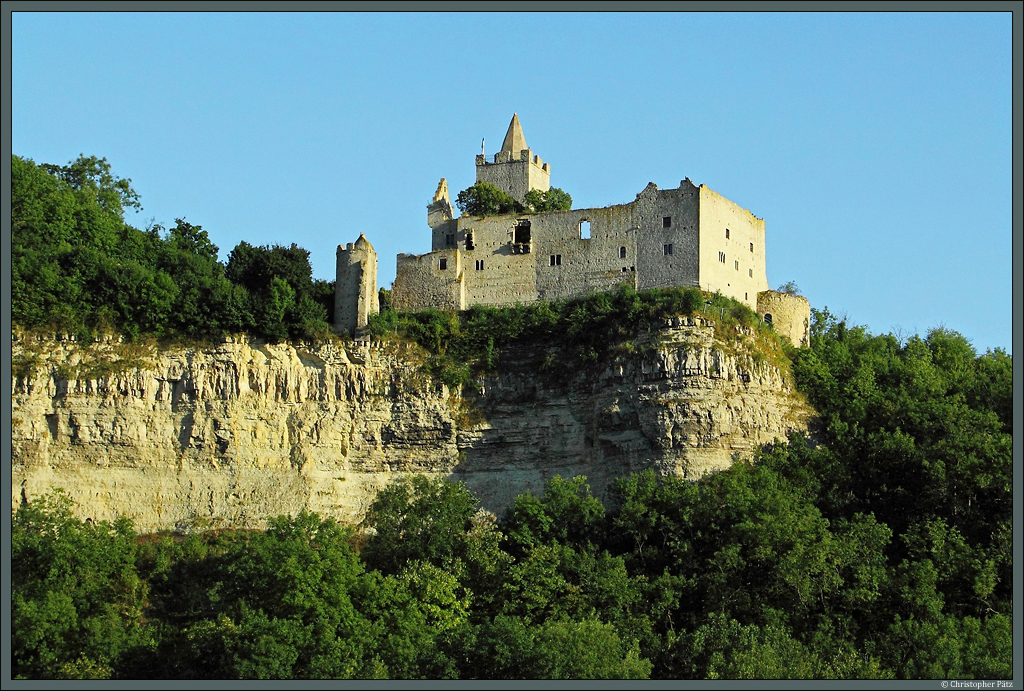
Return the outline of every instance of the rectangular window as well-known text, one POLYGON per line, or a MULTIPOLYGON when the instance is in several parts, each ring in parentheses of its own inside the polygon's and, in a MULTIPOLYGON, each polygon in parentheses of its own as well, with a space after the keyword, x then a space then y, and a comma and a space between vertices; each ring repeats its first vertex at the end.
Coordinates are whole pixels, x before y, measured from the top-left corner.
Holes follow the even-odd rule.
POLYGON ((591 239, 590 221, 586 219, 580 220, 579 229, 579 235, 580 239, 591 239))
POLYGON ((475 249, 475 245, 473 239, 473 231, 467 231, 465 236, 466 250, 470 251, 475 249))
POLYGON ((725 254, 724 252, 719 252, 718 254, 718 258, 720 262, 725 263, 726 259, 725 254))
POLYGON ((446 247, 455 247, 455 234, 446 234, 446 247))
POLYGON ((752 269, 748 269, 748 277, 752 278, 752 269))
POLYGON ((739 269, 739 264, 738 260, 735 260, 734 263, 734 269, 738 271, 739 269))
POLYGON ((624 246, 619 248, 619 257, 622 258, 626 258, 627 254, 627 250, 624 246))
POLYGON ((476 260, 475 262, 475 266, 476 270, 483 270, 484 266, 484 261, 482 260, 476 260))
POLYGON ((673 254, 673 244, 665 244, 664 247, 664 255, 668 256, 673 254))
POLYGON ((726 239, 729 239, 730 237, 730 231, 727 227, 725 230, 725 235, 726 239))
POLYGON ((447 268, 447 258, 440 258, 439 260, 439 264, 438 266, 440 270, 446 270, 447 268))
POLYGON ((749 244, 750 252, 753 252, 754 250, 754 244, 752 243, 749 244))
POLYGON ((549 266, 560 266, 562 258, 560 254, 556 255, 552 254, 549 258, 549 266))
POLYGON ((663 228, 670 228, 671 226, 671 216, 667 216, 663 217, 663 228))

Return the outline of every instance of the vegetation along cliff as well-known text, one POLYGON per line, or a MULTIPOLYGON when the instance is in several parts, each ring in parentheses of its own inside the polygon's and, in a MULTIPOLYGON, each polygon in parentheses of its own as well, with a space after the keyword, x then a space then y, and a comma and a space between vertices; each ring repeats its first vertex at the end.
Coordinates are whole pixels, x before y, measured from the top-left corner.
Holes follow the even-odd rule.
POLYGON ((307 252, 297 247, 236 246, 223 265, 205 231, 182 220, 173 228, 133 229, 122 217, 137 197, 102 159, 82 157, 65 167, 12 158, 12 413, 11 667, 14 678, 755 678, 859 678, 1008 679, 1012 677, 1012 357, 1000 350, 978 355, 963 336, 938 327, 923 336, 874 335, 824 310, 811 313, 806 347, 794 348, 743 303, 694 288, 613 291, 498 309, 394 311, 384 290, 358 341, 332 336, 335 285, 311 279, 307 252))

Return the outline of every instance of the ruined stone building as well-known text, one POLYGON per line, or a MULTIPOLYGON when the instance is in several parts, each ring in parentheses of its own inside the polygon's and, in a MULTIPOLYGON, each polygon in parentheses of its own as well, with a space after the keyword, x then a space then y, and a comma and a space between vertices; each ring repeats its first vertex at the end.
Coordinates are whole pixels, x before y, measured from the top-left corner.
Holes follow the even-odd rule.
MULTIPOLYGON (((765 266, 765 221, 706 187, 682 179, 678 188, 661 190, 651 182, 631 202, 607 207, 482 217, 454 216, 445 178, 441 179, 426 214, 431 234, 431 252, 421 255, 399 254, 392 294, 392 306, 403 311, 430 308, 464 310, 474 305, 501 305, 570 298, 627 284, 637 289, 691 286, 720 293, 748 305, 797 344, 806 343, 810 309, 805 299, 768 290, 765 266)), ((513 115, 500 151, 488 162, 483 154, 476 156, 476 180, 491 183, 522 204, 528 190, 549 190, 551 168, 528 148, 517 116, 513 115)), ((337 307, 361 298, 364 292, 352 283, 353 246, 338 252, 337 307)), ((345 321, 342 327, 350 330, 366 323, 363 310, 344 308, 357 315, 355 324, 345 321)))

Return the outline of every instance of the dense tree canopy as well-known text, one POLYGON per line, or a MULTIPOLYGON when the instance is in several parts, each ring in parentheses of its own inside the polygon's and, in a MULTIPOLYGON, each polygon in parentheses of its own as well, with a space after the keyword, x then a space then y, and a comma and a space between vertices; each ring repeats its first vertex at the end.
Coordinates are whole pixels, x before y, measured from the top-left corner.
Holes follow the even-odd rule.
POLYGON ((12 158, 12 315, 15 325, 76 333, 85 340, 98 332, 113 331, 134 339, 142 336, 203 338, 228 333, 248 332, 271 340, 321 338, 329 332, 329 320, 333 312, 333 283, 312 280, 307 251, 297 247, 253 247, 242 241, 232 253, 227 267, 218 260, 218 250, 202 227, 178 218, 171 230, 155 224, 142 231, 125 222, 125 210, 140 208, 139 198, 126 179, 116 177, 105 159, 81 156, 66 166, 40 164, 16 156, 12 158))

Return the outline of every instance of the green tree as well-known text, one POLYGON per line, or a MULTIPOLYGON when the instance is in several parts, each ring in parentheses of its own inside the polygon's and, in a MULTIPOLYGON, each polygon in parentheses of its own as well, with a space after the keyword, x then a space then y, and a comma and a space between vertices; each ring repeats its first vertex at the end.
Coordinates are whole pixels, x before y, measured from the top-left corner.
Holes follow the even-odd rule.
POLYGON ((466 215, 479 217, 520 212, 523 207, 506 193, 490 183, 479 181, 470 187, 457 194, 456 205, 466 215))
POLYGON ((362 524, 372 533, 360 555, 369 566, 386 574, 396 574, 413 561, 425 561, 442 568, 453 569, 461 576, 466 568, 480 576, 497 570, 506 559, 497 548, 500 534, 496 534, 492 524, 477 513, 475 496, 460 482, 452 482, 416 475, 393 482, 378 493, 362 524))
POLYGON ((73 516, 70 498, 58 491, 23 504, 13 516, 11 539, 11 647, 12 673, 15 678, 105 678, 111 676, 120 654, 149 639, 141 615, 147 589, 135 572, 136 549, 130 520, 121 518, 114 522, 81 522, 73 516))
POLYGON ((231 251, 225 271, 227 279, 249 291, 255 331, 262 336, 279 342, 286 339, 321 338, 330 332, 324 287, 314 284, 309 259, 309 252, 293 244, 289 247, 275 246, 254 247, 243 241, 231 251))
POLYGON ((549 190, 543 191, 532 189, 524 195, 524 205, 526 209, 537 213, 551 211, 565 211, 571 209, 572 199, 570 195, 558 188, 550 188, 549 190))
POLYGON ((555 619, 537 624, 531 624, 518 617, 499 615, 482 631, 475 677, 499 679, 647 679, 651 669, 651 663, 640 656, 637 646, 623 642, 612 625, 593 619, 578 621, 555 619))

